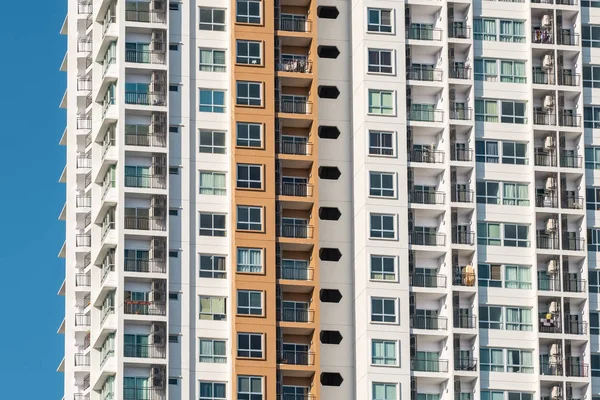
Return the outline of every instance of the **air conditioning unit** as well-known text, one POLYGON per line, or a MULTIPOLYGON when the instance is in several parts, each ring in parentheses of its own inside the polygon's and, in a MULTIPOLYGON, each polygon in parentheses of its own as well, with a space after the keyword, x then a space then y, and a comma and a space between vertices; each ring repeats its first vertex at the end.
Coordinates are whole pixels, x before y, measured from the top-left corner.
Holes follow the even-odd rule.
POLYGON ((548 27, 552 26, 552 19, 551 15, 547 14, 545 15, 543 15, 541 21, 541 25, 544 27, 548 27))
POLYGON ((551 218, 547 220, 546 225, 546 231, 549 232, 555 232, 557 227, 556 226, 556 220, 552 218, 551 218))
POLYGON ((561 393, 561 387, 557 385, 552 387, 551 395, 552 399, 562 398, 561 393))
POLYGON ((554 361, 560 356, 560 345, 556 343, 555 343, 551 345, 550 350, 550 358, 555 360, 554 361))
POLYGON ((552 68, 553 64, 553 60, 552 55, 548 54, 544 56, 542 62, 542 66, 544 69, 548 69, 552 68))
POLYGON ((551 95, 547 95, 544 97, 543 106, 544 108, 548 109, 553 107, 554 105, 554 100, 552 96, 551 95))
POLYGON ((546 183, 545 186, 547 190, 554 190, 556 186, 555 178, 551 176, 546 179, 546 183))
POLYGON ((552 301, 549 307, 549 313, 553 314, 557 314, 559 309, 558 302, 556 301, 552 301))
POLYGON ((555 146, 555 140, 554 136, 547 136, 544 141, 544 148, 547 149, 553 149, 555 146))
POLYGON ((559 272, 558 269, 558 263, 556 259, 553 259, 549 261, 547 269, 548 274, 554 275, 555 274, 559 272))

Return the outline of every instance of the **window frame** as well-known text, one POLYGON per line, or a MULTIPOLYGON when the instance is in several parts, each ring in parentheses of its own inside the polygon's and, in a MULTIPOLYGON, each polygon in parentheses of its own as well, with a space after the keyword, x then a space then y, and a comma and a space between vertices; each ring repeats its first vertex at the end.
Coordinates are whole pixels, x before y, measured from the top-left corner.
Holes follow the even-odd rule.
POLYGON ((236 106, 241 107, 263 107, 263 82, 251 81, 236 81, 236 106), (256 87, 254 86, 258 86, 258 97, 251 96, 252 87, 256 87), (246 87, 247 96, 241 96, 240 92, 243 87, 246 87))
POLYGON ((366 19, 367 23, 367 27, 366 31, 369 33, 384 34, 395 34, 395 25, 394 21, 395 17, 393 9, 385 8, 378 8, 370 7, 366 9, 367 14, 366 19), (370 22, 371 12, 379 14, 377 15, 378 22, 370 22), (386 12, 389 13, 389 25, 384 24, 382 21, 386 12), (370 29, 375 28, 377 29, 370 29))
POLYGON ((259 164, 254 164, 236 163, 236 190, 263 190, 263 165, 259 164), (253 175, 256 175, 256 170, 258 170, 260 180, 253 179, 253 175))
POLYGON ((227 68, 227 61, 226 50, 220 49, 209 48, 205 48, 201 47, 199 50, 199 72, 226 72, 227 68), (211 63, 202 63, 202 56, 203 52, 210 52, 212 61, 211 63), (215 64, 215 52, 222 53, 223 64, 215 64))
MULTIPOLYGON (((260 274, 264 273, 263 249, 259 248, 243 247, 236 247, 236 273, 260 274), (240 270, 240 251, 248 251, 250 255, 250 253, 254 252, 258 252, 260 257, 260 265, 258 265, 259 269, 258 271, 252 271, 252 268, 258 266, 255 264, 247 264, 251 268, 247 271, 240 270)), ((250 259, 254 257, 249 257, 250 259)))
POLYGON ((226 255, 199 253, 199 278, 220 279, 227 279, 226 255), (205 260, 210 259, 211 269, 203 268, 203 259, 205 260), (222 263, 223 269, 218 269, 219 263, 222 263))
POLYGON ((236 122, 236 147, 256 149, 263 149, 263 124, 259 123, 241 122, 236 122), (257 132, 251 132, 257 128, 258 130, 258 140, 252 136, 257 132), (241 137, 241 132, 240 127, 244 131, 245 137, 241 137))
POLYGON ((395 157, 395 148, 396 150, 395 142, 395 132, 391 131, 369 130, 368 133, 368 152, 369 156, 378 157, 395 157), (390 147, 385 146, 384 142, 386 141, 388 134, 389 136, 390 147), (375 143, 372 142, 372 137, 376 137, 375 143))
POLYGON ((398 324, 399 320, 398 311, 398 299, 396 298, 384 297, 372 296, 369 303, 370 323, 375 324, 389 324, 394 325, 398 324), (393 316, 393 320, 386 321, 386 317, 388 319, 392 318, 392 314, 385 313, 386 303, 392 302, 394 310, 393 316), (373 310, 375 301, 381 301, 381 313, 374 314, 373 310), (381 320, 374 319, 374 316, 381 319, 381 320))
POLYGON ((199 316, 210 316, 210 318, 203 318, 199 317, 199 320, 223 321, 227 321, 227 297, 221 296, 212 296, 198 295, 199 305, 199 316), (213 312, 214 307, 213 302, 218 301, 220 302, 222 299, 223 305, 223 314, 213 312), (202 307, 202 299, 206 299, 210 300, 210 312, 203 312, 202 307))
POLYGON ((369 197, 378 198, 396 198, 396 175, 394 172, 376 171, 369 171, 369 197), (391 188, 383 183, 387 184, 390 179, 391 181, 391 188), (374 184, 377 184, 377 178, 379 181, 378 187, 374 187, 374 184))
POLYGON ((225 32, 227 26, 226 21, 227 23, 226 16, 226 9, 210 7, 199 7, 198 22, 199 20, 199 30, 212 31, 225 32), (202 10, 210 10, 211 14, 211 18, 210 21, 202 21, 202 10), (215 12, 222 13, 223 22, 215 22, 215 12), (211 29, 203 29, 202 26, 206 27, 210 26, 211 29))
POLYGON ((371 254, 369 258, 369 281, 386 282, 398 282, 397 263, 398 258, 396 256, 373 254, 371 254), (373 261, 380 258, 381 262, 381 271, 374 271, 373 265, 374 267, 373 261), (391 259, 393 270, 392 272, 386 271, 386 261, 390 262, 391 259), (381 275, 381 278, 377 278, 376 275, 381 275), (390 277, 390 279, 386 279, 386 275, 390 277))
POLYGON ((372 396, 372 400, 398 400, 398 396, 399 392, 398 387, 398 383, 380 382, 372 382, 371 388, 372 396), (376 386, 380 385, 384 386, 383 387, 383 392, 385 393, 384 398, 376 397, 376 386), (392 398, 388 398, 388 390, 387 392, 388 387, 393 387, 394 389, 395 394, 392 398))
POLYGON ((199 391, 199 400, 226 400, 227 392, 227 386, 226 382, 212 381, 206 381, 200 380, 198 389, 199 391), (210 384, 211 386, 211 393, 210 397, 203 396, 202 393, 202 389, 201 389, 203 384, 207 385, 210 384), (226 397, 215 397, 215 386, 217 385, 221 385, 223 386, 222 390, 225 396, 226 397))
POLYGON ((502 223, 495 222, 479 221, 477 224, 477 239, 478 245, 489 246, 502 246, 503 235, 502 223), (489 227, 493 225, 498 227, 499 236, 497 237, 488 236, 489 234, 489 227), (487 234, 484 236, 480 236, 480 233, 482 233, 484 232, 487 234), (482 228, 483 225, 485 225, 485 229, 482 228))
POLYGON ((236 292, 236 315, 248 317, 260 317, 264 316, 264 292, 255 290, 245 289, 238 289, 236 292), (252 299, 256 295, 260 296, 260 305, 259 307, 251 305, 252 299), (247 296, 248 304, 247 306, 240 306, 240 295, 247 296), (254 311, 258 309, 258 312, 254 311))
POLYGON ((227 175, 225 172, 217 171, 213 171, 199 170, 199 195, 223 196, 227 195, 227 175), (205 175, 210 175, 212 178, 213 186, 209 187, 203 186, 203 181, 202 177, 205 175), (223 187, 219 187, 215 185, 215 176, 220 176, 224 178, 222 182, 226 185, 223 187))
POLYGON ((378 116, 396 116, 396 90, 372 89, 368 89, 367 94, 367 110, 369 115, 378 116), (383 105, 383 95, 387 95, 385 94, 391 95, 392 105, 391 103, 391 108, 383 105), (371 104, 371 95, 377 95, 379 99, 379 107, 371 104))
POLYGON ((216 237, 227 237, 227 215, 224 213, 209 212, 203 211, 199 211, 199 236, 216 237), (211 227, 203 227, 202 222, 202 215, 206 215, 211 217, 211 227), (219 227, 215 228, 215 217, 223 217, 223 228, 219 227), (202 234, 202 231, 210 231, 211 235, 202 234))
POLYGON ((236 395, 238 400, 263 400, 264 396, 264 380, 263 376, 247 375, 237 375, 237 391, 236 395), (260 393, 252 391, 253 382, 259 379, 261 389, 260 393), (250 391, 246 392, 240 392, 240 388, 244 385, 241 383, 241 379, 248 380, 248 384, 247 385, 250 391))
POLYGON ((216 113, 221 114, 226 113, 227 106, 226 95, 226 90, 221 89, 199 88, 199 112, 216 113), (211 98, 211 103, 202 103, 202 92, 210 92, 211 98), (215 95, 221 95, 223 100, 221 105, 215 101, 215 95))
POLYGON ((255 66, 262 66, 263 64, 262 56, 263 50, 263 43, 260 41, 256 41, 240 39, 236 39, 236 64, 242 65, 255 66), (251 48, 254 48, 254 46, 258 46, 258 56, 251 55, 251 48), (247 55, 240 55, 240 45, 245 45, 247 55), (253 60, 257 60, 257 62, 252 62, 253 60))
POLYGON ((263 232, 263 206, 240 205, 236 205, 236 231, 257 232, 263 232), (257 210, 259 211, 260 220, 257 222, 252 219, 254 217, 257 210), (247 220, 241 220, 240 217, 244 216, 244 212, 248 218, 247 220))
POLYGON ((252 359, 264 359, 264 336, 262 333, 248 332, 237 332, 237 358, 252 359), (248 348, 242 348, 240 342, 240 336, 248 336, 248 348), (253 349, 253 344, 252 337, 260 337, 260 349, 253 349), (240 352, 244 352, 245 355, 240 355, 240 352), (260 353, 257 355, 253 355, 253 353, 260 353))
POLYGON ((397 214, 377 213, 369 213, 369 240, 397 240, 397 214), (393 228, 392 232, 392 236, 386 236, 386 232, 389 235, 390 230, 384 228, 385 223, 384 220, 392 217, 393 228), (373 227, 373 219, 378 217, 380 218, 380 229, 375 230, 373 227), (377 232, 381 232, 381 236, 375 236, 372 234, 377 232))
POLYGON ((236 17, 235 24, 262 25, 263 6, 262 1, 258 0, 236 0, 236 17), (250 4, 258 4, 258 15, 252 14, 250 12, 250 4), (243 15, 240 10, 240 3, 246 3, 246 11, 243 15))
POLYGON ((371 339, 371 347, 370 356, 371 354, 370 362, 371 366, 380 367, 400 367, 399 344, 398 340, 382 339, 371 339), (382 356, 376 357, 375 352, 375 347, 376 343, 382 345, 384 349, 384 353, 382 356), (388 356, 385 349, 387 345, 391 344, 393 345, 393 358, 388 356), (388 361, 393 361, 389 364, 388 361), (383 362, 376 362, 381 361, 383 362))
POLYGON ((367 74, 391 75, 395 75, 394 60, 395 51, 392 49, 368 48, 367 51, 367 74), (389 65, 382 63, 382 54, 389 55, 389 65), (372 53, 377 59, 378 63, 371 63, 371 58, 372 53))
POLYGON ((225 339, 205 338, 201 337, 199 340, 199 363, 223 364, 227 364, 227 343, 225 339), (209 342, 212 344, 211 349, 211 354, 202 354, 202 342, 209 342), (217 344, 222 344, 224 351, 222 355, 215 352, 216 347, 214 346, 217 344))

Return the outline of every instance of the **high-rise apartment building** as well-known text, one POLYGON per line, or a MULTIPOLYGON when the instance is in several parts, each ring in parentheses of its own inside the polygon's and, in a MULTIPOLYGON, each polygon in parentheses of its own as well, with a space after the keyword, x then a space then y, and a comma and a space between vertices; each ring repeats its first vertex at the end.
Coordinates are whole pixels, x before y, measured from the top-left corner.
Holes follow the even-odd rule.
POLYGON ((67 88, 61 106, 67 109, 67 127, 60 142, 67 150, 67 163, 60 180, 66 184, 66 203, 60 218, 66 221, 66 241, 59 254, 66 262, 66 279, 58 294, 65 296, 66 311, 59 332, 65 334, 65 357, 58 368, 65 373, 64 400, 600 400, 600 267, 596 266, 600 240, 600 112, 600 2, 569 0, 501 1, 479 0, 181 0, 71 0, 61 33, 68 35, 68 48, 61 69, 67 73, 67 88))

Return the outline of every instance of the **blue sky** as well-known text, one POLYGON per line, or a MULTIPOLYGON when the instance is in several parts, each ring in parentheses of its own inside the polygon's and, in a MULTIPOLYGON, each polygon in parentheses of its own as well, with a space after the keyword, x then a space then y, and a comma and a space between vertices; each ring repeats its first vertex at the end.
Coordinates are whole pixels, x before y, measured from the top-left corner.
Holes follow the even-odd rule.
POLYGON ((4 22, 0 25, 0 36, 3 44, 0 66, 1 85, 3 94, 0 98, 0 209, 4 211, 0 223, 0 263, 2 282, 0 292, 0 345, 2 349, 0 368, 0 398, 27 400, 58 400, 62 398, 63 374, 55 372, 63 354, 64 336, 55 334, 64 315, 64 299, 56 295, 64 276, 64 262, 56 257, 64 240, 64 222, 56 220, 64 203, 64 185, 57 183, 64 164, 64 147, 57 145, 65 126, 65 112, 58 107, 65 88, 65 74, 58 70, 66 49, 66 38, 58 34, 65 16, 67 0, 3 1, 4 22))

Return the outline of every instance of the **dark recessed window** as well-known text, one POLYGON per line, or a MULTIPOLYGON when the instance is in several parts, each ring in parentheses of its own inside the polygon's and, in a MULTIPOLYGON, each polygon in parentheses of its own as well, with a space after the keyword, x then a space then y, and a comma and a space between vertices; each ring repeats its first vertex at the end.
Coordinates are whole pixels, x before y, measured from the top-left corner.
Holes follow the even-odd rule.
POLYGON ((325 261, 329 261, 336 262, 340 260, 342 256, 341 252, 336 248, 322 248, 320 249, 319 250, 319 256, 320 260, 325 261))
POLYGON ((168 343, 179 343, 179 335, 169 335, 168 341, 170 342, 168 343))
POLYGON ((169 167, 169 174, 176 175, 180 174, 179 173, 179 167, 169 167))
POLYGON ((342 299, 342 295, 340 291, 336 289, 321 289, 320 292, 320 300, 323 302, 335 303, 339 303, 342 299))
POLYGON ((340 344, 343 338, 340 332, 338 331, 321 331, 320 333, 320 337, 321 343, 326 344, 340 344))
POLYGON ((179 133, 179 127, 177 126, 169 126, 169 133, 179 133))
POLYGON ((179 3, 176 3, 173 2, 169 3, 169 10, 174 11, 178 11, 179 9, 179 3))
POLYGON ((338 208, 332 207, 320 207, 319 210, 319 218, 322 220, 337 220, 341 217, 341 213, 338 208))
POLYGON ((339 386, 342 384, 343 380, 342 376, 338 373, 334 373, 322 372, 320 378, 321 384, 325 386, 339 386))
POLYGON ((341 176, 341 173, 337 167, 319 167, 318 172, 318 174, 321 179, 336 180, 341 176))
POLYGON ((330 19, 335 19, 338 17, 339 13, 338 9, 336 7, 332 6, 318 6, 317 10, 317 14, 319 18, 330 19))
POLYGON ((178 385, 179 379, 177 378, 169 378, 168 381, 169 385, 178 385))
POLYGON ((177 251, 169 251, 169 257, 172 258, 178 258, 179 252, 177 251))
POLYGON ((317 51, 318 56, 321 58, 326 58, 335 59, 339 56, 340 52, 336 46, 318 46, 317 51))
POLYGON ((169 91, 174 92, 178 92, 179 89, 179 85, 169 85, 169 91))
POLYGON ((178 216, 179 214, 179 210, 177 209, 169 209, 169 216, 178 216))
POLYGON ((319 126, 318 129, 318 134, 320 138, 327 139, 337 139, 338 136, 339 138, 340 133, 339 129, 335 126, 319 126))
POLYGON ((336 99, 341 94, 336 86, 319 86, 318 89, 318 95, 320 98, 329 99, 336 99))
POLYGON ((170 43, 172 44, 169 44, 169 50, 172 51, 178 51, 179 49, 179 45, 174 43, 170 43))
POLYGON ((169 299, 172 300, 179 300, 179 293, 174 292, 170 292, 169 295, 169 299))

